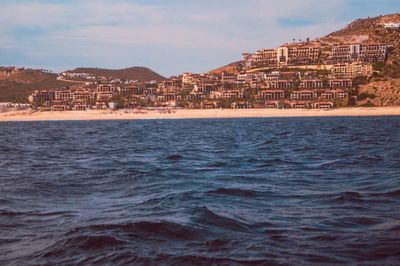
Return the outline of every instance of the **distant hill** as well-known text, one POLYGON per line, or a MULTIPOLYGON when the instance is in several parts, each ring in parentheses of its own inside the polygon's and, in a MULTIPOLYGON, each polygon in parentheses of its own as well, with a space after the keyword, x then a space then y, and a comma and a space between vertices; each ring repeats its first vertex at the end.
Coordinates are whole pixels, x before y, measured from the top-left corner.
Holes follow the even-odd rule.
POLYGON ((96 76, 111 77, 115 79, 127 79, 131 80, 150 81, 154 80, 161 81, 166 79, 166 78, 148 68, 144 67, 134 67, 122 69, 113 69, 91 68, 86 68, 80 67, 82 68, 77 68, 73 70, 67 71, 65 72, 78 73, 86 73, 91 74, 96 76))
POLYGON ((57 80, 57 74, 49 73, 41 70, 33 69, 22 69, 8 72, 7 70, 12 68, 0 68, 0 102, 27 102, 30 93, 37 89, 51 89, 65 87, 70 86, 75 84, 72 82, 66 82, 57 80), (7 72, 7 75, 3 74, 7 72))

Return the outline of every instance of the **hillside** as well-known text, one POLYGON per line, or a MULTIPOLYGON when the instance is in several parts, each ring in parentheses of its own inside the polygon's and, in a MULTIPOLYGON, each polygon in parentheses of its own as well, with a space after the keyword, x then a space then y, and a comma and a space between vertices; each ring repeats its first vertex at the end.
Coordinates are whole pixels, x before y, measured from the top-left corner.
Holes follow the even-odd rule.
POLYGON ((107 78, 122 79, 149 81, 155 80, 160 81, 167 79, 162 76, 148 68, 142 67, 134 67, 122 69, 118 69, 112 70, 114 69, 91 68, 86 68, 80 67, 82 68, 77 68, 73 70, 67 71, 65 72, 78 73, 84 73, 91 74, 97 76, 102 76, 107 78))
POLYGON ((377 106, 400 106, 400 79, 388 79, 384 81, 374 81, 366 85, 361 86, 359 89, 359 100, 364 101, 359 104, 366 103, 371 103, 377 106))
MULTIPOLYGON (((0 75, 0 102, 27 102, 29 94, 33 91, 37 89, 50 89, 64 87, 73 85, 73 83, 61 81, 57 80, 57 74, 49 73, 41 71, 43 70, 27 69, 22 69, 11 73, 7 76, 0 75)), ((1 68, 0 71, 1 73, 1 70, 6 68, 1 68)))
POLYGON ((320 41, 330 43, 339 44, 352 42, 369 43, 382 43, 390 45, 391 47, 388 60, 386 65, 382 67, 382 76, 389 78, 400 78, 400 30, 384 28, 383 23, 396 22, 400 22, 400 14, 392 14, 390 15, 380 16, 372 18, 362 19, 354 21, 343 29, 330 34, 325 37, 320 39, 320 41))
POLYGON ((219 75, 223 72, 232 73, 238 73, 242 70, 240 69, 241 63, 241 61, 237 61, 237 62, 232 63, 222 67, 212 70, 209 72, 210 74, 219 75))
POLYGON ((390 51, 386 65, 375 66, 375 70, 380 70, 380 74, 372 77, 367 85, 359 87, 359 94, 363 96, 365 104, 369 102, 378 106, 387 106, 400 105, 400 29, 387 29, 382 24, 391 22, 400 23, 400 14, 391 14, 388 15, 356 20, 343 29, 330 34, 320 40, 329 43, 348 43, 349 41, 358 40, 362 43, 382 43, 390 45, 390 51))

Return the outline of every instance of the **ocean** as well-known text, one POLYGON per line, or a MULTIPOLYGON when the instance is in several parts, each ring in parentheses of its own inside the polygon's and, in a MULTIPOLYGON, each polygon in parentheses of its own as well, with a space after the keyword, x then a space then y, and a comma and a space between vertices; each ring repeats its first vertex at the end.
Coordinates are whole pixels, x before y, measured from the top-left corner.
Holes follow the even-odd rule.
POLYGON ((0 122, 0 265, 123 265, 127 264, 200 265, 277 265, 347 264, 400 265, 400 117, 290 118, 179 120, 94 121, 58 122, 0 122))

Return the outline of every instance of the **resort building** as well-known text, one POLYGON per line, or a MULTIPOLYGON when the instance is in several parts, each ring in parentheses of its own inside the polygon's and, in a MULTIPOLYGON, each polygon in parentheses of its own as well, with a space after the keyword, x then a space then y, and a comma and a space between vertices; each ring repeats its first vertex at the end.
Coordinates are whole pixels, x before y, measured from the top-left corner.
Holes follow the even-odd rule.
POLYGON ((353 87, 353 83, 351 79, 332 79, 328 81, 328 87, 333 89, 336 88, 351 88, 353 87))
POLYGON ((384 44, 369 44, 365 45, 359 44, 350 44, 346 45, 342 45, 334 46, 333 45, 331 55, 328 61, 332 64, 343 64, 357 62, 370 63, 385 62, 387 57, 388 50, 388 46, 384 44))
POLYGON ((324 86, 323 81, 320 79, 305 79, 300 82, 300 88, 304 88, 313 89, 323 88, 324 86))
POLYGON ((261 90, 263 91, 259 91, 256 96, 256 99, 271 100, 277 100, 284 99, 285 97, 285 95, 284 90, 261 90))
POLYGON ((344 78, 348 79, 349 78, 351 79, 362 76, 371 76, 373 73, 373 69, 371 64, 367 64, 358 62, 354 63, 348 64, 339 64, 334 66, 332 70, 332 75, 336 78, 344 78))
POLYGON ((318 95, 316 91, 306 90, 303 90, 299 91, 293 91, 290 95, 290 100, 310 100, 317 99, 318 97, 318 95))
POLYGON ((227 84, 232 84, 237 82, 237 75, 235 74, 223 72, 221 76, 221 82, 227 84))

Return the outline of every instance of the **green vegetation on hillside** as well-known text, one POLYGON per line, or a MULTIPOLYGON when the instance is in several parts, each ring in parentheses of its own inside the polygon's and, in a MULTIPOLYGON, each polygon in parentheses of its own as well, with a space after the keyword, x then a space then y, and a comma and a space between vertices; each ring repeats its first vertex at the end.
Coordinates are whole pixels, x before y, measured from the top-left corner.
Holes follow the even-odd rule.
POLYGON ((58 75, 50 73, 45 73, 39 70, 24 70, 17 74, 9 77, 6 79, 0 79, 0 102, 15 102, 24 103, 28 102, 28 97, 34 90, 49 89, 59 88, 73 85, 73 83, 69 82, 60 81, 56 79, 58 75))
POLYGON ((118 70, 95 68, 77 68, 73 70, 67 71, 73 73, 84 73, 91 74, 97 76, 102 76, 107 78, 131 80, 150 81, 154 80, 158 81, 162 81, 166 79, 166 78, 162 76, 148 68, 142 67, 130 67, 132 68, 118 69, 118 70))

